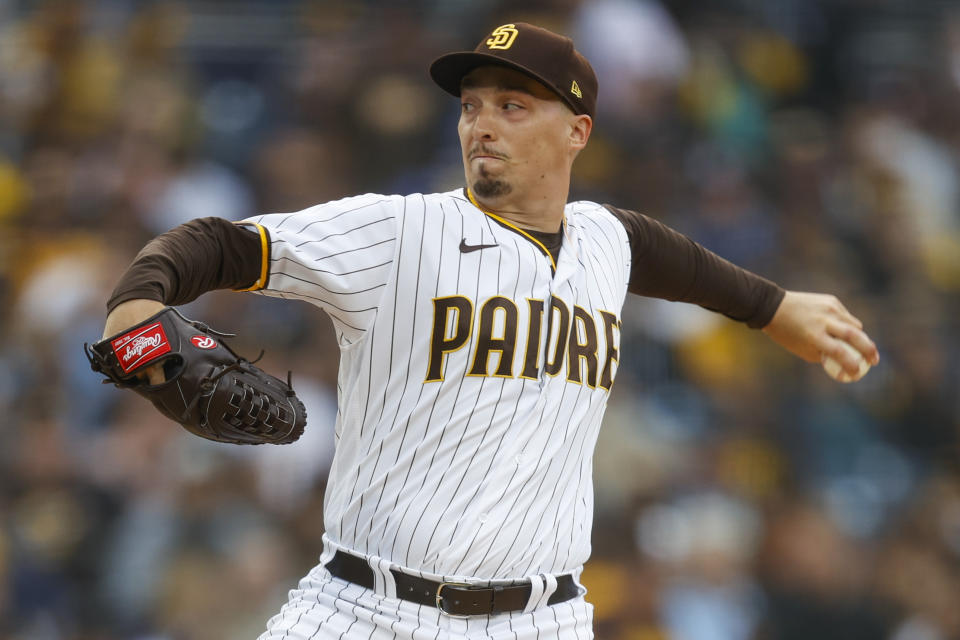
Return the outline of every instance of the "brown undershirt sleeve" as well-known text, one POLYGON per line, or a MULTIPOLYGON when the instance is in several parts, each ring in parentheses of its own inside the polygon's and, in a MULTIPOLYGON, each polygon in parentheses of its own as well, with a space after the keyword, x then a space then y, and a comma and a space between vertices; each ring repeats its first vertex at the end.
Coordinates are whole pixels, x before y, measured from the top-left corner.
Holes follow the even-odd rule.
POLYGON ((603 205, 622 222, 628 234, 633 256, 628 291, 638 295, 692 303, 745 323, 752 328, 762 328, 769 323, 783 298, 785 291, 774 283, 735 265, 708 250, 667 226, 640 213, 603 205))
POLYGON ((263 230, 253 230, 221 218, 210 217, 193 220, 153 239, 141 250, 116 286, 107 304, 108 311, 112 311, 119 303, 138 298, 155 300, 168 305, 178 305, 188 303, 206 292, 218 289, 241 289, 261 288, 266 285, 265 265, 268 258, 269 244, 263 230))

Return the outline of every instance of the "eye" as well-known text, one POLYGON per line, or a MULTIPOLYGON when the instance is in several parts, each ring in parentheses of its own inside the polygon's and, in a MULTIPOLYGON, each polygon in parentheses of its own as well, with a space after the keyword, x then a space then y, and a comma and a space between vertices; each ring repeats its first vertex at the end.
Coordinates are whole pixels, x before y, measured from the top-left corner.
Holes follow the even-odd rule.
POLYGON ((470 112, 474 110, 476 106, 471 103, 467 102, 463 102, 461 105, 463 113, 464 112, 470 112))
POLYGON ((522 106, 516 103, 508 102, 503 105, 503 109, 506 110, 518 110, 523 108, 522 106))

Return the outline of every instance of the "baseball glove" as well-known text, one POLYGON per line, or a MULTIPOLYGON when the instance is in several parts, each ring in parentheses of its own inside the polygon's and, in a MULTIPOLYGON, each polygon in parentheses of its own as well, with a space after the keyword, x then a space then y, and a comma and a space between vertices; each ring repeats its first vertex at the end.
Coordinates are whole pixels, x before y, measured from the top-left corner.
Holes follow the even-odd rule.
POLYGON ((217 332, 200 322, 189 320, 173 307, 167 307, 155 315, 122 333, 90 345, 85 343, 84 348, 93 370, 107 376, 104 382, 131 389, 152 402, 162 413, 194 434, 214 441, 238 444, 286 444, 297 440, 303 432, 306 422, 306 409, 291 387, 290 377, 284 382, 266 373, 235 353, 221 339, 234 335, 217 332), (166 382, 151 385, 142 374, 149 366, 162 365, 166 382))

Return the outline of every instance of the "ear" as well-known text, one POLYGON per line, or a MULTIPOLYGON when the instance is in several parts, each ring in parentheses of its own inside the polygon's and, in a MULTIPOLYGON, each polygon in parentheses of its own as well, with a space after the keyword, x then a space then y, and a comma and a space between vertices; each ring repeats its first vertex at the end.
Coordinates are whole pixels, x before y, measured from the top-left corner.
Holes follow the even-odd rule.
POLYGON ((592 130, 592 118, 587 114, 575 115, 571 114, 569 140, 571 148, 574 152, 578 152, 583 149, 586 145, 592 130))

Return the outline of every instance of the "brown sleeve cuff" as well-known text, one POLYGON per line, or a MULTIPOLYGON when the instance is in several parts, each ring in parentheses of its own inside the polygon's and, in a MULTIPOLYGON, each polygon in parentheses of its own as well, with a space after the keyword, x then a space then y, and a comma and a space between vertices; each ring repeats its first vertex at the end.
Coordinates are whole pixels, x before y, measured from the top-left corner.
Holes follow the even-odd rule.
POLYGON ((624 225, 630 241, 632 257, 629 290, 634 294, 696 304, 746 324, 752 328, 762 328, 771 320, 784 295, 784 290, 774 283, 729 262, 667 226, 640 213, 604 205, 624 225))
POLYGON ((269 239, 265 229, 256 224, 256 232, 221 218, 210 217, 193 220, 153 239, 141 250, 117 284, 107 304, 108 312, 124 301, 141 298, 155 300, 168 305, 179 305, 192 301, 204 293, 217 289, 252 290, 265 287, 268 279, 269 239))
POLYGON ((761 329, 769 324, 776 312, 785 295, 785 289, 771 282, 769 287, 764 287, 755 314, 749 320, 745 321, 750 328, 761 329))

